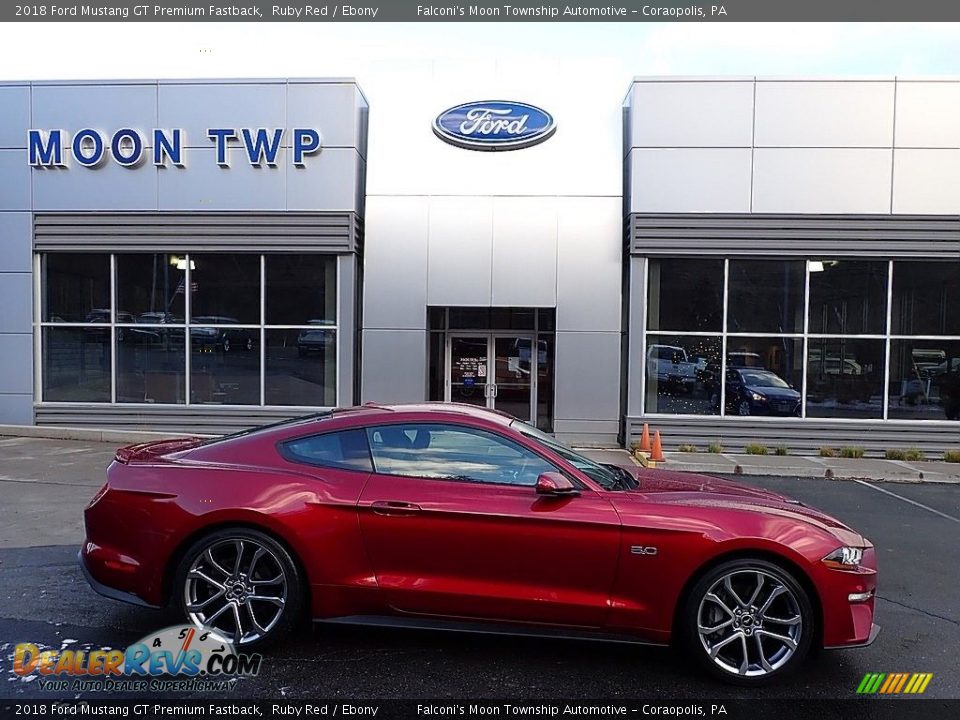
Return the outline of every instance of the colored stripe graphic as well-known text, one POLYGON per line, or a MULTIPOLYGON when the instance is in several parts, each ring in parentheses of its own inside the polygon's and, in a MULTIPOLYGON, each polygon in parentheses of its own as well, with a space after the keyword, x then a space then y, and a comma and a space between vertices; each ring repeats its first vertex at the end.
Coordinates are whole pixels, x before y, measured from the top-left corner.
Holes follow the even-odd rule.
POLYGON ((855 691, 859 694, 923 694, 933 677, 933 673, 866 673, 855 691))

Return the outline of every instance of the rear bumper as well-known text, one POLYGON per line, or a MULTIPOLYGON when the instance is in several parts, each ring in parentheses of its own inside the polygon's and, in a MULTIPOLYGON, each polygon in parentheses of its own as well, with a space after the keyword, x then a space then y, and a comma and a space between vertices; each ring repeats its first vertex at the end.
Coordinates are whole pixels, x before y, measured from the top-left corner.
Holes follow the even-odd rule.
POLYGON ((107 585, 97 580, 91 572, 87 564, 87 559, 85 554, 86 544, 78 552, 78 562, 85 579, 94 591, 103 596, 115 600, 148 608, 159 609, 161 606, 150 603, 131 592, 118 589, 107 585))
POLYGON ((872 623, 869 634, 866 640, 860 642, 848 644, 838 645, 824 646, 824 650, 851 649, 861 648, 869 646, 875 641, 881 630, 881 628, 877 623, 872 623))

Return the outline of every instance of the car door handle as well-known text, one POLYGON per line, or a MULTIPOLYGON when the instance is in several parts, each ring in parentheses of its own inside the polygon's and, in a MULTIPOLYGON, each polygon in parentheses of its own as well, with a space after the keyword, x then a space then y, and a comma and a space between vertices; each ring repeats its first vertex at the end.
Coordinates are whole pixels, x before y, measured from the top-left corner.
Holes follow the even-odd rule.
POLYGON ((380 515, 407 516, 415 514, 421 511, 420 506, 412 503, 393 501, 376 501, 370 504, 373 512, 380 515))

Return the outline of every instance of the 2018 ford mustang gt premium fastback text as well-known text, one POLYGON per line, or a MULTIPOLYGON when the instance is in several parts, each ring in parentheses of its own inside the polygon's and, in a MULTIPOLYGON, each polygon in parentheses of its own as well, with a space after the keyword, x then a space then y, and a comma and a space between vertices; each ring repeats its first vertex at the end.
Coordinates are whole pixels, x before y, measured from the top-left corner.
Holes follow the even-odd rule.
POLYGON ((120 449, 107 471, 107 481, 85 509, 86 539, 79 558, 92 587, 107 596, 150 606, 176 603, 190 621, 242 649, 261 648, 282 638, 306 615, 318 621, 588 637, 684 646, 714 676, 744 684, 763 683, 796 667, 812 647, 848 647, 869 644, 879 628, 873 624, 876 563, 874 548, 863 536, 828 515, 782 495, 710 477, 596 463, 531 427, 500 413, 462 405, 426 404, 405 406, 365 406, 322 413, 214 440, 184 439, 152 442, 120 449))

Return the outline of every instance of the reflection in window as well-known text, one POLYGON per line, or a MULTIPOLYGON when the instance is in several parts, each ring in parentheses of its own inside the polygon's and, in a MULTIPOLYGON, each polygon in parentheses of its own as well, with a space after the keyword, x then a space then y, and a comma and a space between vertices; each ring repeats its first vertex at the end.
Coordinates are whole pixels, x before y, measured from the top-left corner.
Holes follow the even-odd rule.
POLYGON ((721 341, 720 337, 651 335, 647 335, 645 411, 672 414, 699 414, 706 415, 719 414, 719 401, 713 404, 718 386, 720 369, 721 341))
MULTIPOLYGON (((728 337, 727 355, 726 413, 743 416, 751 415, 800 416, 801 392, 803 369, 803 342, 802 338, 770 337, 737 337, 728 337)), ((719 407, 718 390, 714 390, 712 405, 719 407)))
POLYGON ((810 274, 809 333, 846 335, 857 334, 884 334, 886 330, 886 302, 888 290, 888 263, 884 261, 817 260, 809 262, 810 274))
POLYGON ((368 436, 376 472, 385 474, 499 484, 534 486, 540 474, 557 470, 554 466, 533 452, 504 438, 478 429, 439 425, 391 425, 368 429, 368 436))
POLYGON ((184 330, 180 328, 152 327, 117 327, 116 331, 117 367, 117 402, 181 404, 185 402, 185 361, 184 330))
POLYGON ((728 332, 803 333, 805 269, 803 260, 730 260, 729 265, 728 332))
POLYGON ((259 324, 261 320, 260 297, 260 256, 252 254, 222 253, 190 254, 191 286, 191 323, 232 324, 259 324))
POLYGON ((882 417, 883 409, 882 402, 885 349, 883 340, 863 340, 844 338, 819 339, 813 337, 808 341, 807 396, 807 417, 876 418, 882 417))
POLYGON ((270 329, 266 331, 265 401, 267 405, 336 406, 336 334, 334 330, 318 326, 299 330, 270 329))
POLYGON ((723 260, 702 260, 682 258, 650 259, 647 312, 649 330, 700 331, 718 331, 722 330, 724 269, 723 260))
MULTIPOLYGON (((260 403, 260 365, 259 352, 248 348, 248 343, 236 336, 233 329, 228 328, 190 327, 191 365, 191 403, 208 404, 230 404, 247 405, 260 403)), ((250 334, 258 330, 249 330, 250 334)))
POLYGON ((889 402, 888 417, 900 419, 939 420, 960 420, 960 341, 914 340, 893 340, 891 344, 889 402))
POLYGON ((45 327, 42 332, 42 375, 43 379, 42 400, 52 402, 109 402, 111 398, 111 369, 110 328, 68 327, 63 328, 45 327))
POLYGON ((76 253, 53 253, 42 256, 42 320, 46 322, 110 323, 110 256, 106 254, 76 253))
POLYGON ((181 255, 140 253, 116 255, 116 323, 184 323, 184 285, 186 273, 186 259, 181 255))
POLYGON ((318 254, 279 254, 266 256, 266 323, 270 325, 336 325, 337 264, 336 257, 318 254))
POLYGON ((960 335, 960 262, 942 262, 896 261, 893 265, 892 331, 894 335, 960 335))

